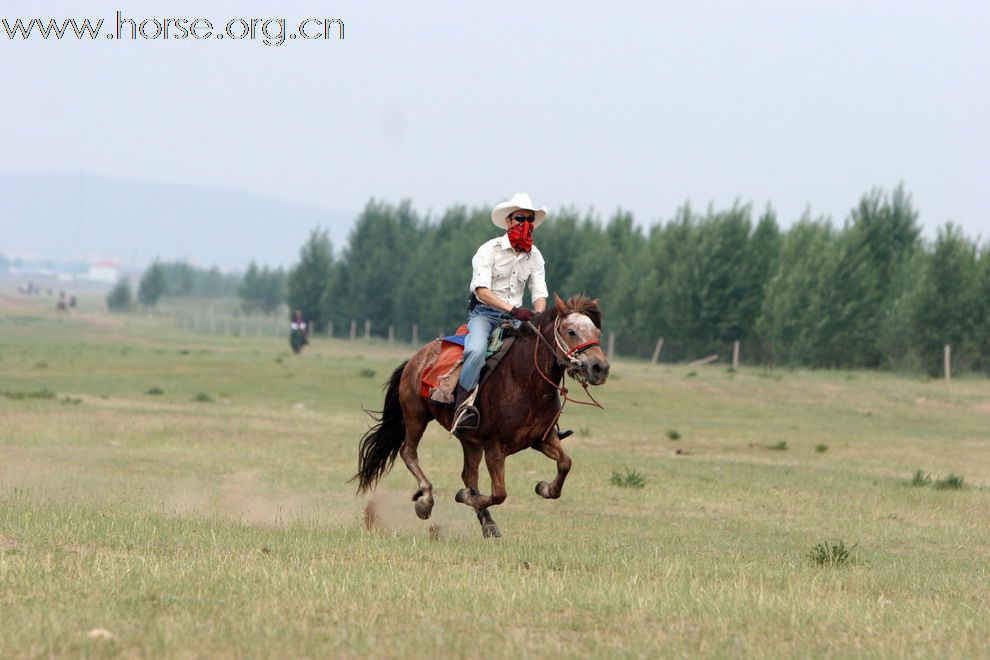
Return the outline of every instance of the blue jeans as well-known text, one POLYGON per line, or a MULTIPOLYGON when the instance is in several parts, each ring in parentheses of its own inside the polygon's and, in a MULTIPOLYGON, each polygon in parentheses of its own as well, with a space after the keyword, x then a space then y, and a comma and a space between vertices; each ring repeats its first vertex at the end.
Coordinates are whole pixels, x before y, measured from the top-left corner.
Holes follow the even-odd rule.
POLYGON ((481 370, 484 364, 491 333, 502 320, 513 320, 508 313, 486 305, 478 304, 470 313, 467 326, 469 331, 465 344, 463 364, 459 379, 460 386, 469 391, 476 385, 479 379, 481 370))

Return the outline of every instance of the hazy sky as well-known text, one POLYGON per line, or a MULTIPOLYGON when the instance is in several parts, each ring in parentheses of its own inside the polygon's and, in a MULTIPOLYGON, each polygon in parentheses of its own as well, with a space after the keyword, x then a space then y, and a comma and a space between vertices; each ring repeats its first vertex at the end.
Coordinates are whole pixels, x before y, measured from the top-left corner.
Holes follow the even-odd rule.
POLYGON ((208 18, 221 30, 230 18, 286 18, 291 32, 304 17, 339 17, 347 25, 344 41, 288 40, 279 48, 248 40, 58 41, 0 39, 2 171, 81 171, 150 181, 211 184, 335 209, 360 209, 370 196, 392 201, 410 197, 420 210, 437 212, 453 203, 491 204, 521 189, 552 210, 568 203, 608 215, 621 206, 646 224, 669 219, 680 204, 728 206, 736 199, 775 207, 783 224, 790 224, 807 206, 840 222, 865 190, 906 183, 928 233, 950 219, 972 236, 990 234, 990 2, 596 2, 237 2, 47 2, 0 0, 0 18, 102 18, 110 31, 118 8, 129 18, 208 18))

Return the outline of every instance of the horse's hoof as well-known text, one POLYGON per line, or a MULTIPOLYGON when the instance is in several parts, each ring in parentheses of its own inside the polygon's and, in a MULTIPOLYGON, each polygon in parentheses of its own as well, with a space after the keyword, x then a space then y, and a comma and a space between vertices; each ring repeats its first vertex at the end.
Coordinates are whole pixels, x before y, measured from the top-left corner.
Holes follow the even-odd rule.
POLYGON ((550 483, 546 481, 541 481, 536 484, 535 490, 536 494, 542 497, 547 499, 551 499, 550 488, 550 483))
POLYGON ((477 496, 479 493, 473 489, 465 488, 461 488, 455 495, 455 501, 458 503, 467 504, 472 496, 477 496))
POLYGON ((487 524, 483 524, 482 528, 483 538, 499 538, 502 536, 496 524, 492 523, 487 524))
POLYGON ((425 496, 417 499, 415 503, 415 510, 418 517, 423 520, 429 519, 431 515, 434 504, 434 500, 432 496, 425 496))

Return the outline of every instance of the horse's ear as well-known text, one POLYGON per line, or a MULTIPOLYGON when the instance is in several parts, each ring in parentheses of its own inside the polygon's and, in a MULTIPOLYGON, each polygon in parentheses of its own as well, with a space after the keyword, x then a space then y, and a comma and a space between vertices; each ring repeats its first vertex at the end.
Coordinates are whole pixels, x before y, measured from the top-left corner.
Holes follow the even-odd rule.
POLYGON ((553 294, 555 306, 560 314, 567 314, 567 307, 565 302, 560 298, 558 294, 555 293, 553 294))
POLYGON ((589 317, 597 328, 601 331, 601 321, 602 323, 599 299, 596 298, 591 301, 591 305, 587 313, 589 317))

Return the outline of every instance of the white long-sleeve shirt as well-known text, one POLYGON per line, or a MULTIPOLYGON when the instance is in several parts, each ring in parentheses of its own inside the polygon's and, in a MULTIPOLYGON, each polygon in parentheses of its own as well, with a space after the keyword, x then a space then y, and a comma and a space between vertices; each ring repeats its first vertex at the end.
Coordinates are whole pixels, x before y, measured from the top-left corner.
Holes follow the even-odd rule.
POLYGON ((480 247, 472 259, 472 267, 473 273, 469 291, 473 292, 479 287, 485 287, 514 307, 522 307, 524 290, 528 285, 533 300, 549 297, 545 277, 545 264, 541 252, 534 246, 529 253, 514 251, 506 233, 501 236, 490 240, 480 247))

